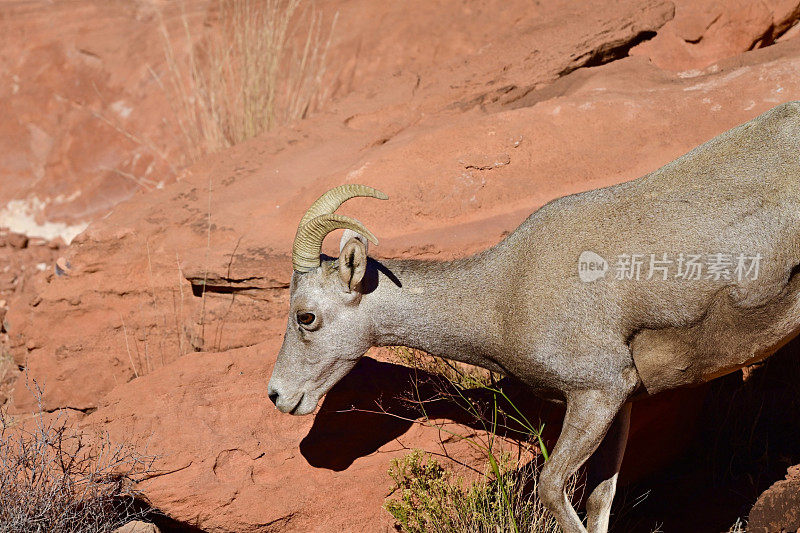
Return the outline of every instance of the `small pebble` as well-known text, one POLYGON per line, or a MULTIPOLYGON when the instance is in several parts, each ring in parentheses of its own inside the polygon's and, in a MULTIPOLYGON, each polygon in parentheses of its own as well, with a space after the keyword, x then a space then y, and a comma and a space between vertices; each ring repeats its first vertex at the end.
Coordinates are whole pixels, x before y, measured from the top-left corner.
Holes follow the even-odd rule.
POLYGON ((57 275, 61 276, 65 276, 70 274, 71 270, 71 266, 67 259, 63 257, 59 257, 55 263, 55 271, 57 275))
POLYGON ((26 235, 17 233, 10 232, 6 237, 6 240, 9 245, 15 248, 22 249, 27 248, 29 241, 28 237, 26 235))

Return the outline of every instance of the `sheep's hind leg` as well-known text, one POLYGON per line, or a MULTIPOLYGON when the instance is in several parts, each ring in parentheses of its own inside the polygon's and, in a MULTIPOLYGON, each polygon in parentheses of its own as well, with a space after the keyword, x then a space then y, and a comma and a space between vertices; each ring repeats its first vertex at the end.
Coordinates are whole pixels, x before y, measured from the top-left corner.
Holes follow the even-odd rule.
MULTIPOLYGON (((556 518, 564 533, 583 533, 587 532, 566 494, 566 487, 569 479, 586 461, 599 446, 618 413, 625 403, 633 387, 621 383, 619 387, 612 390, 584 390, 571 393, 567 395, 567 409, 561 434, 551 455, 541 471, 539 482, 539 495, 544 505, 556 518)), ((605 533, 602 528, 592 533, 605 533)))
POLYGON ((631 403, 626 403, 620 410, 599 447, 589 461, 587 471, 587 487, 590 492, 586 503, 587 515, 587 528, 590 533, 603 533, 608 530, 611 507, 616 489, 618 475, 626 446, 630 421, 631 403))

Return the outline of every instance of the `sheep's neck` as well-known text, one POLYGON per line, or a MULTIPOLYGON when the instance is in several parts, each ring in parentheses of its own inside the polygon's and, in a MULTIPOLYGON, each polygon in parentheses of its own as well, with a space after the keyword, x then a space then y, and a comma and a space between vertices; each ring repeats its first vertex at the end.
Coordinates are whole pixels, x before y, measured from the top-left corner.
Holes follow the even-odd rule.
POLYGON ((365 295, 362 301, 373 323, 376 346, 401 345, 422 350, 430 354, 481 366, 497 371, 501 370, 493 360, 493 347, 497 346, 498 331, 497 308, 493 301, 497 292, 487 266, 480 261, 462 260, 450 263, 418 261, 385 261, 379 274, 377 286, 374 291, 365 295))

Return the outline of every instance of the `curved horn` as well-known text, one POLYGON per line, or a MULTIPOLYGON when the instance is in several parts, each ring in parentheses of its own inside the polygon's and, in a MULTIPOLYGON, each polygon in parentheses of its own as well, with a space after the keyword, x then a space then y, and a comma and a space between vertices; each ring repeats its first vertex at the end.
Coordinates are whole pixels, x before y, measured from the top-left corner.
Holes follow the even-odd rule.
POLYGON ((308 272, 320 266, 321 262, 320 257, 322 242, 327 234, 337 229, 350 229, 363 235, 371 242, 376 245, 378 244, 377 238, 360 222, 352 218, 336 214, 322 214, 312 219, 298 229, 294 242, 292 254, 293 267, 296 272, 308 272))
POLYGON ((304 215, 299 224, 300 229, 311 220, 321 215, 334 213, 343 202, 355 197, 371 197, 385 200, 389 198, 387 195, 371 187, 357 184, 346 184, 334 188, 325 193, 314 202, 304 215))

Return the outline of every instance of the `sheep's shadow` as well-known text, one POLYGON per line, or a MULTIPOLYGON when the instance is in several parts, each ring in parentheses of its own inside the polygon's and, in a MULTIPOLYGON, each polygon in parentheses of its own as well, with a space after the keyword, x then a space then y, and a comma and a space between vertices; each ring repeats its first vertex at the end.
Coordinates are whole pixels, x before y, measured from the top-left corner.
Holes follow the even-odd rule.
MULTIPOLYGON (((418 400, 425 401, 425 414, 432 419, 447 419, 477 430, 485 428, 481 422, 454 401, 443 398, 449 394, 456 394, 456 389, 443 378, 421 370, 366 357, 326 395, 310 431, 300 443, 300 451, 311 466, 339 471, 348 468, 356 459, 373 453, 381 447, 404 434, 422 416, 418 400)), ((544 437, 554 443, 563 410, 559 406, 551 404, 526 393, 522 385, 504 378, 500 383, 513 402, 535 423, 541 420, 556 420, 544 437)), ((492 394, 485 389, 475 388, 461 393, 479 404, 490 402, 492 394)), ((509 428, 504 429, 506 435, 513 438, 518 429, 509 424, 509 428)))
MULTIPOLYGON (((488 429, 487 417, 481 420, 466 410, 461 395, 470 400, 473 405, 484 406, 486 415, 494 400, 493 394, 482 387, 457 392, 455 387, 444 378, 421 370, 365 357, 326 396, 310 430, 300 444, 300 451, 311 466, 339 471, 346 469, 358 458, 375 452, 384 445, 406 433, 412 425, 422 418, 420 401, 424 402, 424 413, 430 419, 453 421, 475 430, 488 429)), ((686 448, 696 433, 697 416, 686 416, 680 413, 699 412, 707 388, 670 391, 634 402, 629 443, 622 474, 626 480, 637 480, 665 466, 686 448), (663 444, 668 438, 669 446, 663 444)), ((513 403, 514 408, 498 397, 498 404, 505 413, 512 413, 518 408, 533 425, 544 424, 543 440, 548 449, 552 449, 560 433, 565 407, 537 398, 526 386, 511 378, 502 378, 497 384, 513 403)), ((526 440, 531 438, 525 429, 507 418, 500 420, 496 433, 509 438, 526 440)))

